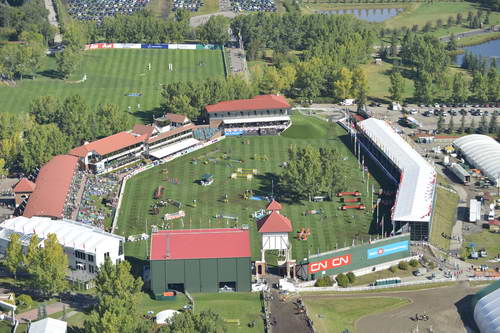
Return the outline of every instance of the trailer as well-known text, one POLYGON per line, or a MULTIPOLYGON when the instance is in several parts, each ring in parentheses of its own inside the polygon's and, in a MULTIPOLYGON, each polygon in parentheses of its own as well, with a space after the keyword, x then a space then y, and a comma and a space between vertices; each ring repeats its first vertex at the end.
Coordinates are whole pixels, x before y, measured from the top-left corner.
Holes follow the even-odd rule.
POLYGON ((451 164, 448 169, 460 180, 460 182, 466 185, 470 184, 470 180, 471 176, 470 175, 460 164, 456 163, 451 163, 451 164))
POLYGON ((481 202, 475 199, 471 199, 470 201, 469 210, 469 222, 473 222, 474 223, 481 220, 481 202))

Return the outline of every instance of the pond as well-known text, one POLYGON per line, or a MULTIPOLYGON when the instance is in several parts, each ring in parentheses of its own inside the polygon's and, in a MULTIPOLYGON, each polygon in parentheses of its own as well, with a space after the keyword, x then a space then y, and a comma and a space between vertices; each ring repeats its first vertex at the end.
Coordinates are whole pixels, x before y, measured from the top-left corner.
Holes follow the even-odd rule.
MULTIPOLYGON (((472 46, 464 47, 463 50, 470 52, 475 55, 478 55, 487 58, 491 61, 491 59, 495 58, 497 62, 497 67, 500 71, 500 39, 498 39, 472 46)), ((464 56, 464 54, 460 54, 455 57, 455 63, 460 66, 461 66, 464 56)))
POLYGON ((322 10, 316 11, 316 13, 327 14, 341 15, 342 14, 354 14, 357 18, 371 22, 381 22, 395 16, 404 11, 404 8, 383 8, 369 9, 361 8, 359 9, 348 9, 326 10, 322 10))

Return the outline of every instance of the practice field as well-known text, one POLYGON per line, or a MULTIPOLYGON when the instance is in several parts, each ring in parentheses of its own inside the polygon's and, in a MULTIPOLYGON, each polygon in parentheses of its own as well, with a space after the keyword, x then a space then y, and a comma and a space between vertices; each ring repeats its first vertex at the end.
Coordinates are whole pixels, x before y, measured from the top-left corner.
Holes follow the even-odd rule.
POLYGON ((178 81, 199 80, 224 75, 224 66, 221 50, 197 50, 108 49, 84 51, 82 62, 77 71, 67 82, 58 78, 54 57, 46 57, 35 80, 25 79, 18 81, 16 87, 9 87, 0 85, 0 112, 26 112, 32 99, 37 96, 49 95, 61 97, 79 94, 93 107, 101 103, 114 103, 126 111, 130 105, 132 113, 137 111, 140 104, 140 111, 148 111, 158 107, 162 101, 161 92, 162 84, 178 81), (86 82, 77 83, 86 74, 87 78, 86 82), (173 71, 168 70, 169 64, 173 64, 173 71), (140 96, 126 96, 130 94, 136 94, 140 96), (147 70, 151 63, 151 71, 147 70))
MULTIPOLYGON (((260 258, 260 237, 257 232, 255 220, 250 216, 256 211, 266 207, 267 200, 247 200, 243 198, 244 190, 253 190, 255 196, 270 196, 273 190, 272 183, 279 201, 277 190, 278 176, 282 171, 281 164, 288 160, 288 150, 291 145, 335 146, 349 165, 349 185, 346 190, 360 190, 363 194, 363 203, 368 207, 366 211, 351 210, 344 212, 338 210, 340 204, 338 200, 321 202, 282 202, 284 206, 282 213, 290 218, 296 231, 302 228, 310 228, 311 234, 307 241, 292 240, 293 258, 301 260, 311 253, 339 248, 352 244, 353 240, 368 242, 373 215, 371 208, 371 198, 367 198, 367 185, 363 182, 362 173, 355 158, 341 140, 346 138, 346 132, 337 125, 313 118, 298 115, 293 117, 294 125, 281 136, 229 138, 201 150, 177 159, 162 166, 156 167, 131 178, 127 183, 118 222, 118 233, 126 236, 145 232, 149 233, 151 225, 165 226, 162 218, 165 213, 176 213, 179 209, 170 204, 162 208, 159 215, 151 215, 150 208, 154 202, 153 195, 156 188, 161 185, 165 187, 164 199, 168 198, 182 202, 186 218, 173 220, 170 224, 172 228, 212 228, 248 225, 251 232, 253 259, 260 258), (229 178, 238 168, 257 169, 258 173, 253 180, 229 178), (206 173, 212 174, 215 179, 213 184, 205 187, 198 184, 198 180, 206 173), (306 212, 312 210, 321 211, 321 214, 303 216, 306 212), (304 133, 309 133, 313 139, 304 139, 304 133), (238 218, 216 218, 217 215, 238 218), (227 153, 227 160, 223 159, 223 153, 227 153), (227 194, 228 203, 223 203, 227 194), (196 207, 192 206, 196 199, 196 207)), ((146 258, 148 242, 126 243, 126 255, 140 259, 146 258)), ((372 183, 376 191, 380 187, 371 176, 368 187, 371 193, 372 183)))

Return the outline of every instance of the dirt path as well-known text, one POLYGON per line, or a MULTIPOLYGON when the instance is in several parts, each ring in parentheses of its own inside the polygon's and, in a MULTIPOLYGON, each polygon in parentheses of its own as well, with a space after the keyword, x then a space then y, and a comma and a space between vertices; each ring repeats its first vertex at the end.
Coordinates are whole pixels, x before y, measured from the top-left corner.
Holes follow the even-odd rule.
MULTIPOLYGON (((36 308, 17 315, 17 317, 21 322, 25 322, 37 320, 38 314, 38 308, 36 308)), ((66 303, 57 302, 52 304, 46 305, 47 316, 48 315, 52 315, 51 314, 63 311, 65 305, 67 309, 70 308, 70 305, 66 303)))
POLYGON ((304 298, 313 297, 322 297, 339 298, 394 297, 405 298, 409 299, 411 303, 402 307, 386 312, 366 316, 359 319, 356 324, 356 330, 361 333, 381 332, 390 333, 412 332, 418 326, 420 332, 427 332, 428 329, 433 329, 434 332, 467 332, 477 330, 475 326, 470 308, 470 303, 473 296, 481 287, 471 287, 468 282, 460 282, 451 286, 412 291, 407 291, 383 292, 348 295, 337 294, 335 295, 326 295, 304 296, 304 298), (425 321, 417 321, 413 320, 416 315, 428 314, 429 319, 425 321))

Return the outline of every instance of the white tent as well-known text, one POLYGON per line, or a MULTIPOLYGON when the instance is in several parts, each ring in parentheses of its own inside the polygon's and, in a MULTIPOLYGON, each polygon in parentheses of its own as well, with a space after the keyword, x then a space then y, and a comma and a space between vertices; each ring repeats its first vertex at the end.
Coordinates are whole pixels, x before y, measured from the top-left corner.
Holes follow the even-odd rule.
POLYGON ((67 333, 67 322, 55 319, 49 317, 32 323, 29 329, 28 333, 67 333))
POLYGON ((172 319, 176 314, 181 313, 178 311, 169 309, 159 312, 156 316, 156 324, 168 324, 168 321, 172 319))
POLYGON ((462 152, 468 162, 478 169, 487 177, 492 181, 496 183, 500 174, 500 143, 487 135, 472 134, 460 138, 454 141, 453 144, 456 148, 462 152))

